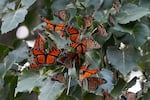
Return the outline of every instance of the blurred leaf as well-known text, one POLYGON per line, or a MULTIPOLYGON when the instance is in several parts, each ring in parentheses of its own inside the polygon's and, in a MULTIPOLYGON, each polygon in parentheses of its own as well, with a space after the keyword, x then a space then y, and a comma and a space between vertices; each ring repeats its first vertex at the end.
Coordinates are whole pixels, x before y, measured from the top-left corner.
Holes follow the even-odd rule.
POLYGON ((15 10, 16 3, 14 2, 10 2, 9 4, 8 2, 6 6, 8 9, 15 10))
POLYGON ((74 86, 74 87, 69 90, 71 90, 69 94, 72 94, 70 95, 74 96, 79 100, 83 100, 83 97, 82 90, 81 86, 77 85, 74 86))
POLYGON ((83 27, 83 17, 81 16, 76 16, 76 19, 79 27, 83 27))
POLYGON ((139 0, 140 4, 139 2, 140 6, 141 6, 145 8, 146 6, 146 8, 150 8, 150 1, 148 0, 139 0))
POLYGON ((144 100, 149 100, 150 96, 150 89, 148 89, 147 93, 144 94, 143 99, 144 100))
POLYGON ((133 79, 129 81, 126 85, 126 88, 130 88, 136 84, 137 77, 134 77, 133 79))
POLYGON ((7 84, 4 88, 2 80, 0 80, 0 84, 2 85, 0 88, 0 100, 7 100, 8 95, 9 91, 9 86, 7 84))
POLYGON ((32 71, 24 71, 20 77, 19 76, 17 87, 16 86, 15 94, 17 94, 19 92, 23 92, 27 91, 31 92, 33 88, 37 87, 41 87, 43 85, 43 81, 41 81, 45 78, 44 77, 39 75, 39 73, 36 73, 32 71))
POLYGON ((10 49, 6 46, 0 44, 0 49, 1 47, 0 51, 0 55, 3 55, 4 56, 8 54, 9 50, 10 49))
MULTIPOLYGON (((100 72, 100 76, 106 80, 108 82, 99 86, 100 87, 105 90, 108 90, 108 94, 109 93, 112 91, 113 87, 113 72, 107 69, 102 69, 100 72)), ((99 95, 98 93, 97 95, 99 95)))
POLYGON ((120 78, 119 79, 117 83, 114 87, 115 88, 111 91, 111 95, 114 97, 120 96, 122 94, 122 90, 123 90, 126 84, 126 80, 125 82, 124 79, 120 78))
POLYGON ((82 96, 84 96, 84 99, 82 100, 103 100, 103 97, 98 95, 96 95, 92 93, 86 93, 82 96))
POLYGON ((78 100, 73 96, 66 95, 66 91, 65 91, 55 100, 78 100))
POLYGON ((119 50, 117 47, 113 46, 111 48, 110 46, 107 50, 107 55, 108 59, 115 69, 116 68, 121 73, 125 76, 124 77, 131 71, 136 68, 137 68, 137 62, 139 58, 139 52, 135 49, 133 47, 129 47, 123 50, 119 50))
POLYGON ((99 68, 99 64, 101 63, 101 57, 100 52, 97 52, 100 50, 93 50, 86 52, 86 56, 85 54, 86 59, 90 64, 91 67, 96 69, 99 68))
POLYGON ((150 74, 150 67, 149 69, 150 61, 150 54, 148 54, 143 56, 142 56, 139 61, 139 64, 138 65, 141 70, 145 73, 145 76, 146 74, 148 78, 150 74))
MULTIPOLYGON (((103 2, 102 7, 103 9, 107 9, 111 8, 114 1, 115 0, 104 0, 104 4, 103 2)), ((102 1, 103 0, 101 0, 101 1, 102 1)))
POLYGON ((69 0, 57 0, 53 1, 53 2, 51 6, 54 11, 62 10, 65 9, 66 5, 70 2, 72 1, 69 0), (58 7, 58 5, 59 5, 59 6, 58 7))
POLYGON ((117 16, 117 20, 118 20, 120 24, 125 24, 131 22, 129 21, 134 21, 141 18, 142 17, 146 15, 150 14, 150 13, 149 9, 140 7, 136 6, 138 5, 132 4, 128 4, 126 5, 122 8, 120 13, 118 17, 117 16))
POLYGON ((27 10, 25 8, 21 8, 15 11, 13 11, 11 12, 6 14, 2 19, 3 22, 2 23, 1 29, 2 33, 6 33, 17 27, 19 23, 23 22, 27 13, 27 10))
MULTIPOLYGON (((125 34, 124 35, 128 33, 130 33, 130 35, 126 35, 126 37, 122 37, 123 42, 124 41, 127 41, 137 47, 143 45, 145 43, 148 36, 150 32, 150 31, 147 25, 140 23, 136 23, 134 26, 133 24, 124 26, 122 25, 117 25, 112 28, 114 30, 120 32, 125 32, 125 34)), ((114 32, 115 35, 121 35, 121 33, 118 33, 114 32)))
POLYGON ((22 43, 19 48, 16 48, 18 49, 11 51, 13 52, 9 52, 9 53, 4 59, 4 63, 1 65, 4 67, 1 67, 1 71, 2 70, 0 74, 1 74, 1 77, 3 77, 6 72, 10 69, 12 68, 13 64, 18 63, 22 61, 28 57, 27 51, 28 51, 25 43, 22 43))
POLYGON ((4 78, 5 82, 5 86, 8 85, 9 87, 9 91, 7 99, 9 100, 13 100, 14 98, 15 89, 17 85, 18 76, 10 75, 10 73, 4 76, 6 77, 4 78))
POLYGON ((15 96, 15 100, 38 100, 38 94, 35 92, 30 92, 32 93, 26 92, 21 92, 23 93, 18 93, 16 97, 15 96))
POLYGON ((150 39, 148 39, 145 44, 141 47, 143 51, 143 54, 150 54, 150 39))
POLYGON ((24 7, 28 8, 37 1, 35 0, 21 0, 21 1, 22 6, 26 6, 24 7))
POLYGON ((5 6, 6 0, 1 0, 0 5, 0 19, 2 16, 2 10, 3 10, 5 6))
POLYGON ((56 100, 61 94, 64 90, 65 89, 64 84, 60 83, 56 81, 51 81, 48 77, 47 81, 46 79, 44 84, 46 84, 42 86, 41 89, 39 97, 39 100, 56 100))

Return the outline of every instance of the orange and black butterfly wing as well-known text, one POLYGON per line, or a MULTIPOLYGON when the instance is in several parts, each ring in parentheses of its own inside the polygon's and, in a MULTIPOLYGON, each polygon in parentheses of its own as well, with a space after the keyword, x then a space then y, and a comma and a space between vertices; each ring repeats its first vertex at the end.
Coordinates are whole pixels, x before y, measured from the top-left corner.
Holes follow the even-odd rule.
POLYGON ((42 26, 45 28, 51 31, 54 31, 55 29, 54 24, 49 20, 47 18, 41 17, 41 20, 47 24, 47 26, 42 26))
POLYGON ((79 63, 79 61, 78 54, 71 52, 66 52, 68 53, 63 56, 57 59, 57 62, 61 64, 65 65, 65 67, 70 68, 72 68, 73 61, 75 61, 75 63, 79 63))
POLYGON ((59 55, 63 50, 57 49, 57 47, 55 46, 51 48, 47 55, 46 62, 46 64, 51 64, 55 63, 56 56, 57 58, 59 55))
POLYGON ((80 34, 78 30, 79 29, 73 28, 75 27, 68 26, 67 30, 70 35, 70 40, 73 42, 78 42, 79 38, 80 38, 80 34))
POLYGON ((80 69, 80 71, 79 80, 82 81, 86 78, 90 77, 95 74, 99 72, 101 70, 97 69, 88 69, 90 70, 87 69, 89 64, 88 65, 85 61, 85 63, 83 63, 80 69))
POLYGON ((38 69, 42 67, 42 64, 39 64, 36 57, 32 58, 32 61, 30 63, 29 69, 32 69, 30 70, 34 69, 38 69))
POLYGON ((60 82, 61 83, 65 83, 66 81, 66 80, 63 73, 58 73, 54 75, 51 77, 51 80, 60 82))

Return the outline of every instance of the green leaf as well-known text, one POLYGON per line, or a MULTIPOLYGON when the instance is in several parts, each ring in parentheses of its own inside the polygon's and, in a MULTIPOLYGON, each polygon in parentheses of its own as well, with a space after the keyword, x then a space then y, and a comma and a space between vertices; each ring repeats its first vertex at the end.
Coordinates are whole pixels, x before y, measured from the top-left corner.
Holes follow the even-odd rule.
POLYGON ((16 3, 14 2, 10 2, 9 4, 8 2, 6 6, 8 9, 15 10, 16 3))
POLYGON ((139 58, 139 52, 137 50, 132 47, 125 48, 124 50, 119 50, 117 47, 113 46, 111 48, 110 46, 107 50, 107 56, 109 61, 113 66, 115 69, 120 70, 118 71, 124 75, 124 77, 131 71, 136 68, 137 68, 137 62, 139 58))
POLYGON ((99 50, 93 50, 86 52, 86 56, 85 54, 86 59, 90 64, 91 67, 96 69, 100 67, 99 66, 101 62, 101 56, 99 50))
POLYGON ((144 100, 149 100, 150 96, 150 89, 148 89, 147 93, 144 94, 143 99, 144 100))
POLYGON ((17 27, 19 23, 23 22, 27 13, 27 10, 25 8, 21 8, 17 10, 6 14, 4 16, 2 19, 3 22, 2 23, 1 29, 2 33, 6 33, 17 27))
POLYGON ((35 0, 21 0, 21 1, 22 6, 26 6, 24 7, 28 8, 37 1, 35 0))
POLYGON ((9 100, 13 100, 14 98, 15 89, 17 85, 18 76, 12 75, 9 73, 7 75, 6 74, 4 79, 5 81, 5 86, 8 85, 9 86, 9 90, 8 93, 9 91, 7 99, 9 100))
POLYGON ((150 54, 149 54, 142 56, 139 61, 139 64, 138 65, 140 69, 144 72, 147 77, 149 77, 150 73, 150 66, 149 68, 150 62, 150 54))
POLYGON ((136 84, 137 77, 134 77, 132 80, 127 83, 126 88, 130 88, 134 85, 136 84))
POLYGON ((150 10, 146 8, 138 7, 138 6, 134 4, 130 4, 130 3, 126 5, 122 8, 120 13, 118 17, 117 18, 118 22, 121 24, 126 24, 130 22, 131 21, 135 21, 146 15, 150 14, 150 10))
POLYGON ((103 97, 98 95, 96 95, 92 93, 86 93, 83 95, 84 99, 82 100, 103 100, 103 97))
POLYGON ((8 70, 12 68, 13 64, 18 63, 22 61, 28 57, 27 50, 28 52, 28 50, 25 43, 23 43, 19 46, 21 47, 18 47, 15 51, 14 49, 11 53, 10 51, 9 54, 4 58, 4 62, 2 66, 4 66, 0 69, 2 70, 0 74, 1 74, 1 77, 3 77, 8 70))
POLYGON ((36 73, 32 71, 24 71, 20 77, 19 77, 17 86, 15 92, 16 95, 18 92, 23 92, 27 91, 31 92, 33 88, 37 87, 41 87, 43 85, 43 81, 42 81, 44 78, 44 76, 40 76, 39 73, 36 73))
POLYGON ((0 55, 3 55, 4 56, 8 54, 9 50, 9 48, 7 46, 3 45, 0 44, 0 49, 1 47, 0 51, 0 55))
POLYGON ((66 90, 56 99, 59 100, 78 100, 73 96, 66 95, 66 90))
POLYGON ((120 78, 119 79, 117 83, 114 87, 115 88, 111 91, 111 95, 114 97, 120 96, 122 94, 122 90, 123 90, 126 84, 126 80, 125 82, 124 79, 120 78))
POLYGON ((6 1, 7 0, 1 0, 0 5, 0 17, 1 19, 1 15, 2 11, 4 8, 6 1))
POLYGON ((140 7, 141 6, 145 8, 146 6, 146 8, 150 8, 150 1, 148 0, 139 0, 140 7))
POLYGON ((125 34, 127 35, 121 39, 123 42, 128 42, 132 44, 137 47, 142 45, 146 42, 147 38, 148 37, 150 32, 149 27, 145 24, 139 23, 134 24, 128 25, 128 23, 125 27, 125 25, 117 25, 110 29, 115 32, 112 34, 114 34, 117 36, 122 34, 120 32, 119 34, 116 32, 115 31, 126 33, 122 35, 126 35, 125 34), (126 34, 128 33, 131 35, 126 34))
POLYGON ((39 100, 55 100, 59 97, 57 96, 60 96, 62 92, 63 92, 65 88, 63 83, 60 83, 56 81, 51 81, 51 80, 49 77, 46 81, 45 79, 45 82, 43 86, 42 85, 39 97, 39 100))

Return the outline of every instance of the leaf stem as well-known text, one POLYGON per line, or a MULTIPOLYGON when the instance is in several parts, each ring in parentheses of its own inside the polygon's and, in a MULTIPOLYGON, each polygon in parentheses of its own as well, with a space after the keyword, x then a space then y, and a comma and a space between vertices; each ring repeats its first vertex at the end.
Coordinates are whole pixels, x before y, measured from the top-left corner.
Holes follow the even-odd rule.
POLYGON ((67 91, 66 95, 68 95, 70 90, 70 86, 71 80, 71 76, 69 76, 69 80, 68 84, 67 91))

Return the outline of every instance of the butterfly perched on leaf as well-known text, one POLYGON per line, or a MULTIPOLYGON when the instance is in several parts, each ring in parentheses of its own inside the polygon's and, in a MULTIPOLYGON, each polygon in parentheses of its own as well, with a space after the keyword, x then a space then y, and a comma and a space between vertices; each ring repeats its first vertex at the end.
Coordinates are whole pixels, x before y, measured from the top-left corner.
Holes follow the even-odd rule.
POLYGON ((79 30, 78 29, 73 27, 69 25, 67 25, 66 30, 69 34, 70 35, 70 39, 72 42, 76 42, 79 41, 80 35, 79 30))
POLYGON ((83 15, 83 19, 84 27, 85 29, 90 27, 92 25, 94 17, 93 19, 93 17, 89 15, 85 15, 84 17, 83 15))
POLYGON ((94 40, 90 38, 85 38, 80 41, 82 42, 73 42, 67 45, 77 50, 79 55, 84 54, 85 54, 86 51, 94 49, 97 49, 101 47, 99 43, 94 40))
POLYGON ((100 70, 98 69, 88 69, 89 64, 86 62, 84 63, 83 63, 79 71, 79 80, 82 81, 87 78, 91 77, 91 76, 100 72, 100 70))
POLYGON ((99 85, 105 84, 107 81, 105 79, 94 77, 89 77, 87 78, 88 86, 88 90, 92 91, 97 89, 99 85))
POLYGON ((77 64, 79 63, 79 57, 77 53, 72 52, 68 52, 66 53, 61 57, 57 59, 57 62, 64 65, 66 68, 72 68, 73 67, 73 63, 74 61, 76 65, 77 64))
POLYGON ((92 35, 95 34, 100 36, 104 36, 104 37, 108 36, 108 33, 107 33, 105 28, 101 25, 99 25, 95 28, 97 29, 92 33, 92 35))
POLYGON ((63 37, 65 33, 64 33, 66 25, 61 23, 59 24, 54 24, 49 20, 47 18, 41 17, 41 20, 47 24, 46 26, 42 26, 45 28, 51 31, 60 31, 61 36, 63 37))
POLYGON ((67 18, 67 11, 65 10, 61 10, 57 11, 53 14, 58 17, 62 20, 65 21, 67 18))
POLYGON ((64 77, 64 73, 56 73, 58 74, 54 74, 51 78, 51 80, 60 82, 61 83, 66 83, 66 78, 64 77))

